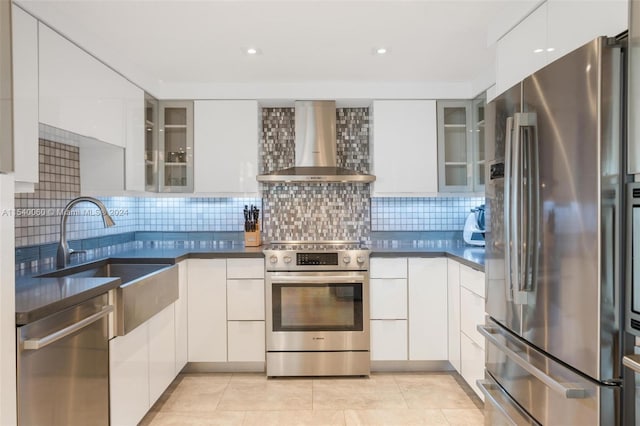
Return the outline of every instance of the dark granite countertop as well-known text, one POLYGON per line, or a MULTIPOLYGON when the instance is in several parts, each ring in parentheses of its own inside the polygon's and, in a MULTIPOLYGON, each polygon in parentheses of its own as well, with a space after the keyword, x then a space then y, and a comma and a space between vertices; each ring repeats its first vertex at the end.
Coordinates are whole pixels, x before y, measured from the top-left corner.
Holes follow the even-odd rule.
MULTIPOLYGON (((96 296, 118 286, 122 283, 119 278, 37 278, 37 276, 56 269, 50 264, 44 264, 37 268, 19 270, 16 274, 16 325, 23 325, 96 296)), ((372 257, 450 257, 474 269, 484 271, 484 248, 468 246, 463 241, 459 232, 373 232, 371 236, 370 248, 372 257)), ((262 247, 245 248, 241 239, 230 239, 222 241, 203 242, 199 241, 173 245, 147 243, 115 250, 105 257, 119 262, 140 263, 176 263, 188 258, 263 258, 262 247)))

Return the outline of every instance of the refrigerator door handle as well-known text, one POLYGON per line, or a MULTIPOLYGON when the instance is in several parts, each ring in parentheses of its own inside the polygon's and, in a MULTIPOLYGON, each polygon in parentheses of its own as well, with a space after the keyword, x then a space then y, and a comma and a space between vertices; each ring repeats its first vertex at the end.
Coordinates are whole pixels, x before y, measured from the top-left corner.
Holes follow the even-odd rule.
POLYGON ((538 264, 537 248, 538 238, 539 169, 537 131, 537 117, 535 113, 515 113, 513 120, 513 155, 512 160, 515 164, 513 171, 514 177, 511 215, 511 221, 515 222, 512 228, 517 238, 513 241, 516 263, 513 274, 517 289, 514 295, 514 303, 519 304, 528 304, 527 293, 534 291, 534 286, 538 264))
MULTIPOLYGON (((566 399, 575 399, 586 398, 589 396, 587 390, 570 384, 561 383, 550 376, 530 363, 516 352, 508 347, 497 339, 494 335, 499 333, 497 328, 480 324, 477 327, 478 332, 484 336, 488 341, 499 349, 508 357, 517 364, 548 387, 566 399)), ((509 338, 503 334, 504 338, 509 338)))
POLYGON ((513 281, 514 270, 517 266, 517 249, 516 244, 512 239, 512 208, 512 193, 513 185, 511 181, 513 174, 513 167, 514 163, 513 156, 512 138, 513 130, 513 117, 506 118, 505 141, 505 159, 504 182, 504 226, 505 248, 505 267, 506 297, 508 301, 512 301, 514 292, 513 287, 517 281, 513 281))

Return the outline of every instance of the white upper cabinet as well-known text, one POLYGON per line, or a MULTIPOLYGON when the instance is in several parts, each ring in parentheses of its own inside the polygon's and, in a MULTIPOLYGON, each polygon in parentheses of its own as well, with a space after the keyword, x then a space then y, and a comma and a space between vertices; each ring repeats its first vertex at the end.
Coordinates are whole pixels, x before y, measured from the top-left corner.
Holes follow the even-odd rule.
POLYGON ((599 36, 614 36, 628 29, 628 2, 623 0, 607 0, 574 2, 563 0, 548 0, 548 49, 553 49, 547 53, 548 62, 551 62, 599 36), (568 21, 572 25, 567 25, 568 21))
POLYGON ((45 25, 40 22, 39 27, 39 116, 40 122, 59 128, 70 131, 121 147, 126 147, 125 113, 124 100, 129 95, 130 83, 125 79, 93 57, 45 25))
POLYGON ((194 101, 194 149, 196 153, 194 157, 194 170, 195 192, 218 194, 225 196, 255 196, 259 193, 256 178, 258 171, 258 150, 260 117, 258 102, 254 100, 207 100, 209 101, 194 101))
POLYGON ((628 0, 603 0, 583 1, 547 0, 507 33, 498 40, 496 54, 496 87, 492 94, 488 94, 488 100, 502 93, 524 78, 557 59, 578 48, 591 40, 601 36, 615 36, 628 29, 628 0))
POLYGON ((38 126, 38 23, 36 19, 13 4, 12 11, 13 74, 14 120, 14 148, 15 182, 37 183, 39 179, 38 148, 39 131, 38 126))
POLYGON ((501 94, 527 76, 546 65, 547 61, 547 4, 543 4, 527 17, 519 24, 498 41, 496 53, 496 94, 501 94))
POLYGON ((145 191, 146 187, 145 168, 145 95, 143 90, 128 82, 125 82, 123 99, 124 105, 126 137, 125 156, 125 190, 132 191, 140 192, 145 191))
POLYGON ((398 196, 432 196, 438 192, 438 170, 436 104, 435 100, 375 100, 372 105, 372 140, 373 174, 377 175, 373 187, 373 196, 381 197, 398 196))

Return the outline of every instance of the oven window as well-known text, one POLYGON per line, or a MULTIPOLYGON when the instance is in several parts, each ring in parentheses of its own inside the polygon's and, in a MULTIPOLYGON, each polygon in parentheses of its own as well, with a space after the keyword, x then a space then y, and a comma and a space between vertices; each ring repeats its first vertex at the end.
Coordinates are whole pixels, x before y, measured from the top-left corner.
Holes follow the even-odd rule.
POLYGON ((273 318, 273 331, 363 331, 363 317, 362 284, 328 284, 324 285, 290 284, 272 284, 273 318))

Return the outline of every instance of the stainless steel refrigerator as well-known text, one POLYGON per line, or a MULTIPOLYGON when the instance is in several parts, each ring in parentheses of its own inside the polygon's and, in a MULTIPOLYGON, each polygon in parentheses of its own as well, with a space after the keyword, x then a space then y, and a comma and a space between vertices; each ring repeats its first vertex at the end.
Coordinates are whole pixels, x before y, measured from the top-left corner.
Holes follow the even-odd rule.
POLYGON ((555 61, 524 80, 488 104, 486 112, 488 177, 486 188, 486 325, 477 327, 486 339, 486 379, 481 384, 485 397, 486 424, 612 425, 621 423, 621 250, 623 167, 623 52, 613 39, 599 38, 555 61))

